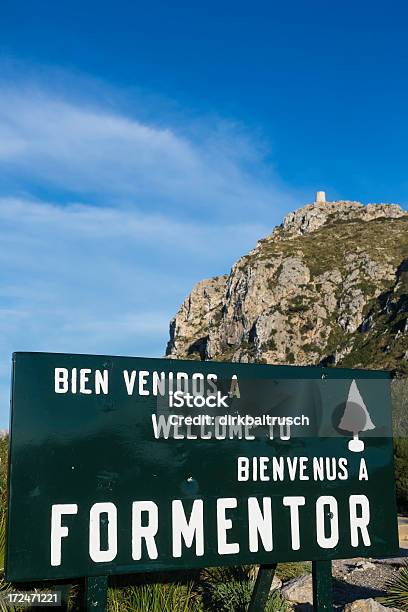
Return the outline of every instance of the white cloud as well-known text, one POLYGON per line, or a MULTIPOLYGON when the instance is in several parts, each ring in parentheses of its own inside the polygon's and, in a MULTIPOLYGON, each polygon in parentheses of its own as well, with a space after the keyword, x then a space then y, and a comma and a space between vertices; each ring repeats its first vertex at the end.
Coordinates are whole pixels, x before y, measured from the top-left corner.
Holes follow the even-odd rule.
POLYGON ((145 121, 93 101, 52 93, 50 89, 0 83, 0 426, 6 425, 11 352, 25 350, 160 356, 164 352, 168 334, 168 322, 194 284, 201 279, 227 272, 231 264, 251 247, 294 205, 294 197, 279 181, 265 161, 263 150, 242 130, 226 122, 211 125, 202 120, 198 126, 167 126, 145 121))
MULTIPOLYGON (((267 233, 269 228, 260 224, 243 224, 235 223, 220 225, 187 222, 127 209, 101 208, 81 204, 63 205, 13 198, 0 198, 0 361, 7 365, 13 351, 24 350, 157 356, 163 355, 168 337, 168 323, 190 289, 200 279, 227 271, 235 259, 254 245, 258 237, 267 233)), ((5 366, 0 372, 0 427, 5 426, 4 418, 9 386, 9 367, 5 366)))
POLYGON ((60 190, 78 198, 97 197, 98 203, 126 202, 144 209, 169 212, 174 211, 197 215, 204 210, 208 218, 217 218, 237 211, 245 216, 250 210, 269 215, 278 206, 288 207, 293 200, 263 159, 261 148, 236 126, 229 124, 203 125, 189 137, 179 130, 145 124, 135 118, 89 103, 71 102, 34 87, 14 89, 0 84, 0 166, 12 180, 19 180, 24 172, 24 182, 60 190))

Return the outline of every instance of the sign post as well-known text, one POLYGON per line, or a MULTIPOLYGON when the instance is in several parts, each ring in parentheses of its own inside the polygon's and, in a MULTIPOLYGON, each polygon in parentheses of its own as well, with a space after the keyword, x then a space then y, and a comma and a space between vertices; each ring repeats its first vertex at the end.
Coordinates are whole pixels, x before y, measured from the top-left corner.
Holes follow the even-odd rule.
POLYGON ((107 608, 107 599, 108 581, 106 576, 101 576, 99 577, 88 577, 85 579, 84 602, 84 607, 87 611, 104 612, 107 608))
POLYGON ((86 578, 88 608, 105 609, 107 576, 139 572, 166 571, 215 566, 249 564, 261 565, 250 610, 262 609, 269 590, 276 562, 313 560, 315 606, 320 610, 329 609, 331 592, 330 560, 360 556, 395 556, 398 550, 389 379, 388 373, 371 371, 44 353, 16 353, 13 360, 13 369, 6 578, 14 582, 86 578))
POLYGON ((257 576, 250 604, 248 608, 248 612, 263 612, 266 606, 275 573, 277 565, 276 563, 271 565, 261 565, 258 570, 257 576))
POLYGON ((313 594, 313 604, 315 612, 328 612, 332 610, 332 566, 331 561, 325 560, 321 561, 313 561, 312 566, 313 594))

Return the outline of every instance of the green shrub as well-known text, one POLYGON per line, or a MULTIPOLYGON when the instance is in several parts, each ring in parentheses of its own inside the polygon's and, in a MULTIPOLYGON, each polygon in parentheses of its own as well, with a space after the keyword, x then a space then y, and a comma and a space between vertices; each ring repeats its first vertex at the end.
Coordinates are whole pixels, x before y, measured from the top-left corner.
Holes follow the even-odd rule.
POLYGON ((387 584, 387 597, 381 598, 381 602, 390 607, 397 607, 401 610, 407 612, 408 610, 408 562, 405 562, 405 564, 400 571, 398 575, 387 584))
POLYGON ((404 377, 399 377, 392 380, 391 386, 392 406, 393 428, 394 438, 402 437, 408 437, 408 378, 404 377))
MULTIPOLYGON (((204 610, 211 612, 246 612, 251 599, 255 582, 256 570, 256 566, 235 566, 237 567, 211 568, 204 570, 201 581, 204 607, 204 610)), ((273 591, 270 595, 265 608, 266 612, 287 612, 289 608, 278 592, 273 591)))
POLYGON ((395 471, 396 491, 398 510, 404 513, 408 513, 408 438, 404 437, 394 438, 394 455, 395 471))

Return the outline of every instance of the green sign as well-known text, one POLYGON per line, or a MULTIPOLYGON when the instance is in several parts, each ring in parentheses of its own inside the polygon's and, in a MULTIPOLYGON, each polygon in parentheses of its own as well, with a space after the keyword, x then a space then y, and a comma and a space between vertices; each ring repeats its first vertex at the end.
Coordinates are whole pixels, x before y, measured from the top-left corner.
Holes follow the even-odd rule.
POLYGON ((62 354, 18 353, 14 355, 12 397, 10 474, 6 578, 15 582, 238 564, 396 555, 398 549, 388 373, 353 370, 62 354))

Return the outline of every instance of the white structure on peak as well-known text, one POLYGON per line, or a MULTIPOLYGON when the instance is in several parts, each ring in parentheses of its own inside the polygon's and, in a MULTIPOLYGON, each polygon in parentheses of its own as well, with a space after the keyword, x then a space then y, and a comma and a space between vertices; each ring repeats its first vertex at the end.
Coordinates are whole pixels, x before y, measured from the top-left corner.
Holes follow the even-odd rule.
POLYGON ((326 195, 324 191, 317 191, 316 193, 316 197, 315 202, 320 204, 326 202, 326 195))

